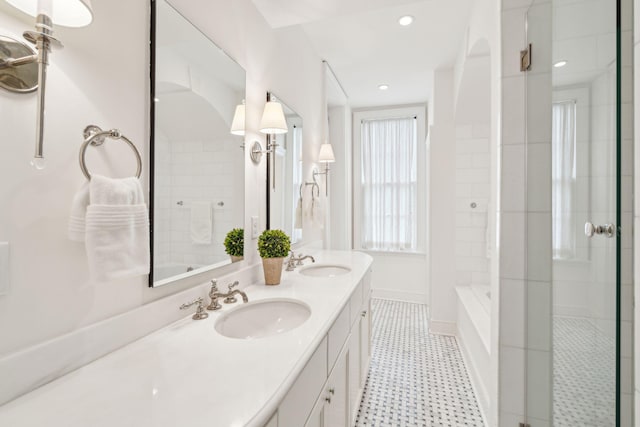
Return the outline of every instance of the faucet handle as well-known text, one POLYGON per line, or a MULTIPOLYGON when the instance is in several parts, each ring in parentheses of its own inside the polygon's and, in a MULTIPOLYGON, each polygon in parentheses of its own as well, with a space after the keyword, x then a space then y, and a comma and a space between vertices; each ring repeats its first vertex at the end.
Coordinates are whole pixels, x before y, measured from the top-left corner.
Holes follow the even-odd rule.
POLYGON ((302 266, 303 264, 302 260, 304 257, 304 255, 303 254, 299 254, 298 258, 297 259, 296 266, 302 266))
POLYGON ((234 303, 238 301, 232 293, 233 288, 239 285, 239 281, 236 281, 228 285, 228 290, 227 294, 228 296, 222 301, 225 303, 234 303))
POLYGON ((196 304, 197 306, 196 313, 191 318, 195 320, 200 320, 208 318, 208 313, 206 313, 203 304, 203 299, 204 298, 200 297, 195 300, 188 303, 185 303, 180 306, 180 309, 183 310, 188 308, 196 304))
POLYGON ((213 293, 218 292, 217 281, 217 279, 212 279, 211 282, 211 288, 209 294, 210 298, 213 293))

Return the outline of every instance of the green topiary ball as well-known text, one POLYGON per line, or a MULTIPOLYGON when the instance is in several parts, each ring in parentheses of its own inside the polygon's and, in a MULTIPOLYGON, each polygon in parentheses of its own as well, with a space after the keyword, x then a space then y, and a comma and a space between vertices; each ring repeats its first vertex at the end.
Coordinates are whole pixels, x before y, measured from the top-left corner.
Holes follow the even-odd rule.
POLYGON ((272 230, 266 230, 259 236, 258 243, 258 247, 259 253, 262 258, 276 258, 285 257, 289 254, 290 248, 290 239, 288 235, 281 230, 276 229, 272 230))
POLYGON ((228 255, 242 257, 244 248, 244 229, 240 228, 235 228, 230 231, 227 234, 224 241, 225 251, 228 255))

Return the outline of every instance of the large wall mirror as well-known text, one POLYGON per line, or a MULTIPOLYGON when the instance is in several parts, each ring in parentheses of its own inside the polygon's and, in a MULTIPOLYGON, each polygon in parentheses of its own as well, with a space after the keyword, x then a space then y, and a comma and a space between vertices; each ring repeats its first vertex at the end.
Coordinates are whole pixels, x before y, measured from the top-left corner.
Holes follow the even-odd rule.
POLYGON ((267 97, 269 101, 279 102, 282 106, 288 130, 286 133, 268 135, 270 145, 275 142, 275 154, 270 152, 269 157, 271 168, 268 172, 268 183, 269 187, 268 194, 269 229, 280 229, 290 236, 292 244, 302 240, 302 227, 305 215, 305 185, 302 175, 302 150, 303 122, 301 117, 275 94, 269 93, 267 97))
POLYGON ((151 31, 152 49, 152 109, 151 154, 152 262, 150 285, 154 287, 231 263, 230 257, 225 251, 224 241, 228 232, 235 228, 242 228, 244 220, 244 125, 245 71, 165 0, 154 0, 151 31))

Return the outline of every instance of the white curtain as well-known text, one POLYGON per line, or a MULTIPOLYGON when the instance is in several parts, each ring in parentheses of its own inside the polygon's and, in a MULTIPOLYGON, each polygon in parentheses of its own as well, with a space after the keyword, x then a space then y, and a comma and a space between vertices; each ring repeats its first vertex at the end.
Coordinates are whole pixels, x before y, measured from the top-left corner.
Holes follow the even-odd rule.
POLYGON ((417 121, 413 116, 404 118, 364 120, 361 126, 361 177, 362 207, 361 244, 363 249, 386 251, 415 251, 417 246, 417 121))
POLYGON ((302 128, 294 125, 292 131, 292 137, 293 143, 291 144, 292 166, 292 188, 290 188, 293 202, 290 206, 293 224, 291 224, 292 235, 291 238, 292 242, 299 242, 302 238, 302 213, 297 211, 302 209, 301 193, 303 192, 302 186, 303 182, 302 177, 302 128), (296 216, 300 217, 296 221, 296 216))
POLYGON ((554 103, 552 109, 552 224, 553 230, 552 235, 553 257, 557 259, 569 259, 575 257, 576 239, 576 226, 574 221, 576 176, 576 101, 570 101, 554 103))

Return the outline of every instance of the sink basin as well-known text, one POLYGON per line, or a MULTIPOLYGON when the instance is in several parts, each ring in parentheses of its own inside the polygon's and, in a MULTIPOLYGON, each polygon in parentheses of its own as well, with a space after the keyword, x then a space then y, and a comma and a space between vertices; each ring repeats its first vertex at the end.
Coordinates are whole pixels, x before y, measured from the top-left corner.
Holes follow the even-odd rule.
POLYGON ((311 310, 308 305, 300 301, 289 299, 266 299, 243 304, 223 314, 215 323, 215 329, 221 334, 229 338, 251 339, 262 338, 286 332, 299 326, 309 318, 311 310))
POLYGON ((348 267, 339 265, 320 264, 318 265, 310 265, 302 268, 298 272, 303 275, 317 277, 333 277, 338 276, 349 273, 352 270, 348 267))

